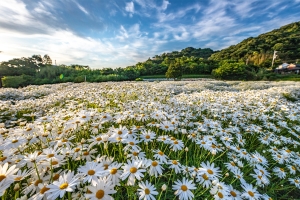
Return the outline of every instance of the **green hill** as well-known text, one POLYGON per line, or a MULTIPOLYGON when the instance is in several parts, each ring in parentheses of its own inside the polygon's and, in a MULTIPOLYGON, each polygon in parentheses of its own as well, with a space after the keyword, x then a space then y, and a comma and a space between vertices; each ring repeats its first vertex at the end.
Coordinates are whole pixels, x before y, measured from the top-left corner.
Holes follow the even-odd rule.
POLYGON ((248 38, 237 44, 222 50, 211 55, 210 59, 219 61, 224 60, 231 60, 242 61, 247 62, 247 58, 248 60, 248 64, 252 64, 258 66, 266 67, 270 67, 272 60, 274 51, 277 51, 276 63, 284 63, 282 62, 294 63, 300 60, 300 21, 298 22, 292 23, 281 27, 281 28, 262 34, 256 37, 252 37, 248 38))

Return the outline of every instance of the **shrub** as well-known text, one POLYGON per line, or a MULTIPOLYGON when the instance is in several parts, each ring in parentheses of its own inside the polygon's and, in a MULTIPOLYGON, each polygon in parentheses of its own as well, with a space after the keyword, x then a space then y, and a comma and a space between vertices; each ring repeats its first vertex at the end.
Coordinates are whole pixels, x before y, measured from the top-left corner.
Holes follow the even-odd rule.
POLYGON ((212 71, 212 75, 217 79, 234 80, 246 80, 250 78, 250 77, 246 76, 250 74, 246 72, 248 72, 246 69, 246 65, 243 63, 234 63, 223 61, 225 62, 222 62, 219 68, 215 69, 212 71))
POLYGON ((3 79, 2 77, 3 87, 9 87, 14 88, 23 87, 33 83, 33 77, 28 75, 24 75, 24 74, 20 76, 5 76, 3 79))

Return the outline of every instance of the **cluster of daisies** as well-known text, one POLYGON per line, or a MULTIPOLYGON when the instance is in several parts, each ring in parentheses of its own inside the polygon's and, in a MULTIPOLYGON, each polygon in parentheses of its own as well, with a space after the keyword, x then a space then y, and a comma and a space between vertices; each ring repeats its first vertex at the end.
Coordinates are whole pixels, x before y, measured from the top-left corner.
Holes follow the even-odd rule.
POLYGON ((53 199, 142 199, 146 200, 161 199, 178 199, 182 200, 199 199, 235 200, 248 199, 295 199, 300 193, 300 131, 299 84, 291 82, 287 84, 272 83, 200 81, 192 82, 163 82, 147 83, 143 82, 61 84, 41 86, 31 86, 21 89, 24 97, 17 96, 17 89, 11 97, 2 98, 9 89, 4 89, 1 94, 0 143, 0 195, 4 199, 28 199, 32 200, 53 199), (287 100, 286 93, 292 98, 287 100))

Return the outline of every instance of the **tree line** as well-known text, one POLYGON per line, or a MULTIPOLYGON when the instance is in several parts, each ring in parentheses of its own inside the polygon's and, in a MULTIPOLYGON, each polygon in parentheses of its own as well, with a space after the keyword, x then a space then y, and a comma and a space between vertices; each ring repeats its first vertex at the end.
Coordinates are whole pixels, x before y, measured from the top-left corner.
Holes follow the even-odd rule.
POLYGON ((210 49, 197 49, 189 46, 181 51, 174 51, 170 53, 164 53, 150 58, 143 62, 140 62, 135 65, 124 67, 126 68, 114 68, 92 69, 88 66, 75 64, 71 65, 53 65, 49 55, 34 55, 30 57, 15 58, 11 60, 0 63, 0 77, 2 77, 3 85, 5 87, 21 87, 32 84, 36 85, 69 82, 75 82, 77 83, 85 81, 92 82, 117 81, 129 81, 134 80, 141 76, 166 74, 169 68, 172 69, 173 66, 180 66, 181 73, 186 74, 210 74, 212 70, 217 67, 217 63, 212 60, 208 60, 209 56, 214 52, 210 49))

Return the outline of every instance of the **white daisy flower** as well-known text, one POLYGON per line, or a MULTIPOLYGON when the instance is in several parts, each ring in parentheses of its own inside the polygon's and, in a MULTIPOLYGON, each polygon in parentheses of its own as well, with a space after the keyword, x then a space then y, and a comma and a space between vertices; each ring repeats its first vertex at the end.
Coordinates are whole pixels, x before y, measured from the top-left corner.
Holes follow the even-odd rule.
POLYGON ((135 179, 141 180, 142 176, 143 178, 144 176, 142 173, 146 171, 145 169, 138 169, 141 167, 142 163, 142 161, 138 160, 132 160, 134 161, 127 160, 127 164, 126 164, 122 167, 123 169, 123 173, 120 178, 123 180, 126 180, 124 179, 128 178, 127 184, 130 185, 134 185, 135 181, 135 179))
POLYGON ((172 185, 172 189, 175 190, 175 195, 180 197, 179 198, 179 199, 184 200, 192 200, 194 196, 194 194, 189 190, 193 190, 196 189, 196 185, 194 184, 192 180, 188 180, 184 177, 182 181, 180 180, 174 181, 175 185, 172 185))
POLYGON ((114 186, 111 181, 104 179, 101 178, 96 181, 96 185, 94 186, 88 186, 88 190, 92 193, 86 193, 85 196, 87 199, 96 200, 100 200, 98 199, 105 200, 113 200, 114 198, 109 195, 116 193, 118 191, 114 190, 114 186))
POLYGON ((83 181, 83 183, 88 182, 93 184, 91 185, 95 185, 98 178, 104 176, 106 173, 102 164, 99 164, 95 162, 85 162, 87 163, 83 166, 81 166, 78 168, 78 172, 82 174, 84 178, 83 181))
POLYGON ((252 185, 245 182, 243 182, 242 185, 241 185, 244 190, 244 191, 241 195, 241 197, 251 200, 256 200, 260 198, 261 196, 262 195, 258 193, 256 187, 255 189, 252 185))
POLYGON ((138 182, 140 183, 138 184, 140 188, 138 189, 137 189, 139 193, 139 199, 142 200, 140 199, 147 200, 154 200, 157 198, 153 197, 159 193, 156 190, 155 186, 150 184, 147 180, 146 182, 140 181, 142 182, 138 182))
POLYGON ((48 199, 53 200, 57 198, 58 197, 62 198, 65 194, 67 192, 73 192, 79 182, 78 178, 75 175, 74 177, 74 172, 69 171, 67 174, 65 173, 61 176, 60 176, 58 181, 54 181, 53 184, 48 185, 47 188, 51 188, 47 191, 46 190, 46 194, 48 194, 48 199))

